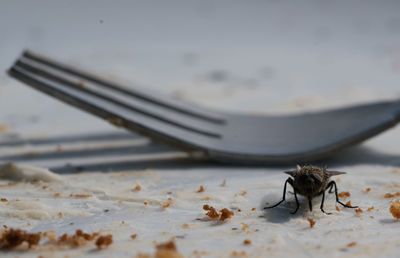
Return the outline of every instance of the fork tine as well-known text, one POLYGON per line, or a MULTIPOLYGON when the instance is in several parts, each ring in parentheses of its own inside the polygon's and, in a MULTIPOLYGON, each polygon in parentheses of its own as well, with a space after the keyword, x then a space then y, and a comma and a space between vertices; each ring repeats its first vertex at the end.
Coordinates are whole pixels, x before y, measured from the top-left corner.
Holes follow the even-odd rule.
POLYGON ((74 88, 75 90, 84 92, 125 108, 164 122, 187 130, 214 137, 217 136, 209 130, 216 124, 208 124, 211 122, 200 121, 192 117, 170 111, 149 105, 138 100, 132 103, 132 99, 124 94, 110 90, 107 88, 99 87, 95 84, 87 83, 83 85, 77 78, 68 76, 57 70, 43 66, 32 61, 21 58, 15 65, 37 76, 39 76, 70 88, 74 88))
MULTIPOLYGON (((207 141, 220 137, 220 135, 211 131, 201 130, 188 126, 183 125, 156 115, 131 109, 120 103, 116 100, 110 102, 108 98, 104 98, 99 94, 94 94, 89 90, 83 90, 78 84, 73 87, 67 87, 68 85, 60 83, 64 80, 67 83, 74 84, 62 78, 57 78, 60 80, 52 80, 35 73, 25 69, 19 65, 23 62, 17 62, 8 72, 11 76, 47 94, 57 98, 63 101, 107 120, 115 125, 120 126, 163 141, 186 150, 205 150, 196 144, 196 142, 207 141)), ((26 64, 25 68, 30 66, 26 64)))
POLYGON ((136 98, 173 111, 188 115, 211 122, 219 124, 223 124, 225 122, 223 117, 219 116, 214 112, 209 111, 204 108, 187 104, 176 100, 172 100, 166 97, 159 95, 153 93, 155 92, 147 93, 142 88, 140 91, 137 89, 127 88, 94 75, 78 70, 66 65, 28 50, 23 52, 22 56, 48 66, 55 69, 91 82, 103 87, 111 89, 128 95, 136 98))

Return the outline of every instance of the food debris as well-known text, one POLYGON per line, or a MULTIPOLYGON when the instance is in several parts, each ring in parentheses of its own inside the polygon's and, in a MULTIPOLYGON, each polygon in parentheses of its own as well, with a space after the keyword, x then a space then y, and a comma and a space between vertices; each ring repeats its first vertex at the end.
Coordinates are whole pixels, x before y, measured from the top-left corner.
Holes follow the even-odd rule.
POLYGON ((232 256, 236 257, 241 256, 245 257, 246 256, 246 252, 244 251, 239 252, 237 251, 232 251, 231 256, 232 256))
POLYGON ((226 187, 226 179, 224 179, 220 186, 224 187, 225 185, 226 187))
POLYGON ((201 184, 199 190, 195 191, 198 193, 204 192, 204 188, 201 184))
POLYGON ((309 221, 310 227, 311 228, 313 228, 316 222, 311 218, 307 218, 308 223, 309 221))
POLYGON ((56 192, 55 194, 54 192, 54 197, 60 197, 62 195, 60 193, 56 192))
POLYGON ((336 209, 339 213, 340 212, 340 208, 337 206, 336 205, 336 209))
POLYGON ((367 193, 371 191, 371 188, 366 188, 365 191, 367 193))
POLYGON ((136 239, 137 238, 137 234, 133 234, 129 237, 132 239, 136 239))
POLYGON ((247 239, 246 238, 243 242, 244 245, 251 245, 251 240, 247 239))
POLYGON ((1 198, 0 201, 2 202, 6 202, 9 201, 5 198, 1 198))
POLYGON ((96 243, 97 248, 100 249, 104 246, 104 247, 108 247, 109 245, 113 243, 112 235, 110 234, 107 235, 98 237, 98 240, 97 238, 95 245, 96 243))
POLYGON ((189 228, 191 226, 187 223, 185 223, 181 225, 183 226, 181 227, 185 228, 189 228))
POLYGON ((48 186, 47 185, 43 185, 42 188, 44 190, 48 188, 48 186))
POLYGON ((347 247, 352 247, 358 244, 356 243, 358 242, 352 242, 348 244, 347 243, 347 247))
POLYGON ((254 211, 257 209, 255 208, 250 209, 253 211, 254 211))
POLYGON ((177 248, 173 240, 170 240, 170 241, 163 243, 157 244, 156 247, 156 252, 155 257, 160 258, 180 258, 184 257, 177 251, 177 248))
POLYGON ((90 194, 70 194, 70 197, 75 198, 88 198, 93 196, 90 194))
POLYGON ((351 206, 351 201, 349 201, 347 202, 346 203, 347 206, 351 206))
POLYGON ((168 203, 164 203, 162 206, 162 208, 166 209, 167 208, 171 205, 168 203))
POLYGON ((355 211, 358 215, 359 214, 363 213, 363 210, 360 208, 356 208, 358 209, 355 209, 355 211))
POLYGON ((143 203, 146 207, 148 203, 146 202, 143 203))
POLYGON ((226 219, 230 219, 234 214, 233 212, 228 210, 227 208, 222 208, 224 209, 220 210, 221 215, 220 216, 220 221, 225 221, 226 219))
POLYGON ((7 249, 14 248, 20 245, 24 242, 28 242, 28 247, 31 248, 31 246, 36 245, 38 244, 41 238, 41 233, 28 233, 24 230, 18 229, 9 228, 2 232, 0 240, 0 248, 3 249, 7 249))
POLYGON ((244 188, 241 192, 241 195, 244 196, 248 193, 247 192, 244 188))
POLYGON ((204 206, 203 204, 203 209, 207 211, 209 211, 205 214, 212 219, 217 219, 219 218, 219 214, 218 213, 215 209, 215 208, 206 204, 204 206))
POLYGON ((93 240, 100 234, 96 232, 95 232, 91 234, 86 233, 79 229, 77 229, 74 235, 70 235, 66 234, 61 235, 56 242, 56 244, 64 244, 68 245, 72 247, 77 247, 86 245, 88 242, 93 240))
POLYGON ((142 188, 141 187, 139 184, 137 184, 134 189, 134 190, 138 192, 141 191, 142 188))
POLYGON ((368 208, 367 211, 369 212, 373 210, 374 208, 374 206, 372 206, 368 208))
POLYGON ((247 224, 243 223, 240 223, 241 227, 241 230, 244 231, 248 229, 249 228, 247 224))
POLYGON ((393 217, 397 219, 400 219, 400 204, 399 200, 394 201, 396 202, 391 202, 390 211, 393 217))
POLYGON ((350 193, 348 192, 340 192, 338 195, 339 197, 344 198, 350 197, 350 193))
POLYGON ((224 221, 231 218, 234 214, 234 213, 226 208, 221 209, 218 214, 215 208, 206 204, 204 206, 203 204, 203 209, 207 211, 209 211, 205 214, 212 219, 219 219, 220 221, 224 221))
POLYGON ((386 193, 384 196, 384 198, 389 198, 400 197, 400 192, 397 192, 393 194, 391 193, 386 193))

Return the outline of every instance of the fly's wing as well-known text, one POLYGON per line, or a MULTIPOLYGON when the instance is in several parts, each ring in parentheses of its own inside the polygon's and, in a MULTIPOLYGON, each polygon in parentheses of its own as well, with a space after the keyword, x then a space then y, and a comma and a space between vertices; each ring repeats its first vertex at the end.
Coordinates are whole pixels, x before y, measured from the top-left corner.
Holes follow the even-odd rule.
POLYGON ((346 174, 346 172, 334 171, 325 171, 325 172, 329 177, 343 174, 346 174))
POLYGON ((294 177, 297 171, 298 170, 293 170, 289 171, 284 171, 284 173, 288 174, 293 177, 294 177))

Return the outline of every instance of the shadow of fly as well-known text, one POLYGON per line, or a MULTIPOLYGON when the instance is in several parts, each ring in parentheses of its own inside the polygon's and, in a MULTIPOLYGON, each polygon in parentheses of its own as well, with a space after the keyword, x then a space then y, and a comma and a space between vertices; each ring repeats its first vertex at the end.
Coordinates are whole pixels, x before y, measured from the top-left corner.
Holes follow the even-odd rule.
POLYGON ((297 165, 297 169, 290 171, 283 172, 291 176, 286 181, 284 185, 283 194, 283 199, 277 203, 271 206, 265 207, 263 209, 268 209, 273 208, 285 201, 286 192, 286 188, 288 183, 293 187, 296 204, 296 209, 291 213, 294 214, 298 211, 299 205, 297 194, 304 196, 308 199, 309 207, 310 211, 312 211, 312 198, 317 196, 322 195, 322 199, 320 207, 321 211, 326 214, 331 214, 324 211, 323 207, 325 198, 325 191, 329 189, 328 193, 333 193, 332 189, 334 188, 334 192, 336 197, 336 201, 343 206, 349 208, 356 208, 359 206, 351 206, 343 203, 339 200, 336 182, 330 179, 330 177, 342 174, 345 174, 345 172, 335 171, 328 171, 326 167, 322 169, 318 167, 314 166, 302 166, 297 165))

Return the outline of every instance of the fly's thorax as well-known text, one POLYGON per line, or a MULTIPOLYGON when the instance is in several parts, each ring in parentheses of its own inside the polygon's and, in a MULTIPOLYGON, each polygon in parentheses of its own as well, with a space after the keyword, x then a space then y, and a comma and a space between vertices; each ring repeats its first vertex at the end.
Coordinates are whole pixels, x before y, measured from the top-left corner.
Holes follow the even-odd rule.
POLYGON ((294 185, 298 193, 305 196, 310 197, 317 195, 326 187, 327 181, 323 171, 320 169, 313 169, 316 167, 311 167, 311 169, 309 169, 301 171, 294 176, 294 185))

